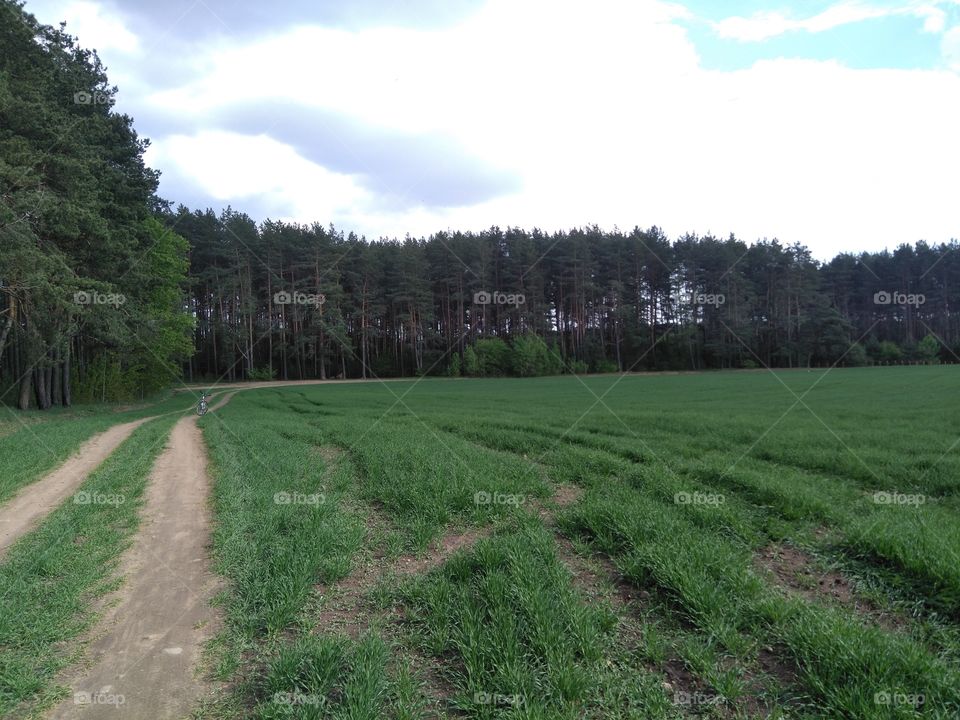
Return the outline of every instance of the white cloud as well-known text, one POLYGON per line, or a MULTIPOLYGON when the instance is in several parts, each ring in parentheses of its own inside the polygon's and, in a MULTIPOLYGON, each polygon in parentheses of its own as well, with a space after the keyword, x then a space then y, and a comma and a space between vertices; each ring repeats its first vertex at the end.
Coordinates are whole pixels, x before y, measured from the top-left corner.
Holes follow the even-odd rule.
POLYGON ((840 2, 813 16, 801 18, 775 11, 760 11, 748 17, 732 16, 713 24, 719 37, 746 42, 756 42, 766 40, 793 31, 804 31, 812 33, 824 32, 841 26, 881 17, 908 16, 922 19, 924 32, 936 34, 943 32, 946 26, 947 15, 941 6, 958 3, 954 0, 933 0, 929 2, 914 0, 898 6, 879 6, 854 0, 846 2, 840 2))
POLYGON ((259 203, 279 208, 275 218, 308 221, 333 216, 367 201, 368 197, 349 176, 331 172, 300 157, 292 148, 264 135, 248 136, 218 131, 204 131, 192 136, 174 135, 148 149, 147 162, 157 167, 174 166, 179 177, 188 178, 209 196, 226 204, 232 202, 235 207, 245 199, 255 198, 259 203))
POLYGON ((835 5, 812 17, 800 19, 796 19, 778 12, 759 12, 749 17, 729 17, 715 24, 715 29, 719 37, 747 42, 762 41, 791 31, 802 30, 815 33, 832 29, 840 26, 890 14, 895 11, 889 9, 873 7, 862 3, 848 2, 835 5))
POLYGON ((102 7, 96 3, 81 0, 65 4, 60 8, 59 17, 66 21, 68 32, 78 37, 81 44, 85 47, 96 49, 101 52, 118 51, 129 54, 137 52, 140 48, 139 38, 125 26, 121 20, 104 12, 102 7))
POLYGON ((925 5, 917 8, 914 14, 918 17, 924 19, 923 28, 924 32, 935 34, 942 33, 946 26, 947 15, 945 11, 938 7, 925 5))
MULTIPOLYGON (((154 109, 192 118, 204 131, 163 137, 139 126, 154 141, 148 161, 171 177, 192 179, 193 189, 242 210, 244 200, 278 208, 273 217, 328 223, 373 236, 421 235, 445 228, 479 230, 494 224, 559 229, 594 222, 606 227, 660 224, 673 236, 688 231, 736 234, 750 241, 765 236, 806 243, 822 258, 841 250, 876 248, 924 238, 938 242, 956 235, 954 176, 960 160, 954 129, 960 125, 960 75, 944 71, 854 70, 832 62, 771 60, 737 72, 705 71, 685 30, 673 22, 684 10, 652 0, 599 0, 588 7, 571 0, 494 0, 456 27, 434 30, 379 28, 352 32, 307 26, 252 41, 198 48, 189 83, 148 98, 154 109), (250 98, 265 104, 294 101, 391 130, 454 136, 471 153, 520 176, 522 190, 476 205, 448 210, 392 209, 360 186, 357 178, 323 169, 267 135, 253 137, 219 131, 206 120, 218 110, 250 98)), ((874 11, 847 3, 806 22, 810 28, 825 28, 874 11)), ((943 37, 944 55, 960 63, 960 38, 952 30, 943 37)))

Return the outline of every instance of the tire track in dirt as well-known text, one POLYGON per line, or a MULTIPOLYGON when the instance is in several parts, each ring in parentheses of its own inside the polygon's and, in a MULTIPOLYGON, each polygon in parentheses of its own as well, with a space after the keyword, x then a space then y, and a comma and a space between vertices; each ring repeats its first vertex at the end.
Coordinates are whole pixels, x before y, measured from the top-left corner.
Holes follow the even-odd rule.
MULTIPOLYGON (((555 510, 535 502, 534 508, 544 525, 554 533, 559 558, 571 574, 572 582, 590 603, 606 602, 618 618, 618 638, 633 651, 642 646, 645 629, 641 609, 650 606, 651 592, 635 586, 627 580, 611 557, 593 551, 587 556, 582 555, 558 525, 556 512, 576 503, 585 495, 582 487, 559 483, 552 499, 555 510)), ((745 692, 734 701, 725 702, 715 711, 718 718, 770 717, 771 710, 767 699, 762 697, 765 687, 765 678, 775 678, 779 685, 789 687, 797 685, 797 669, 786 656, 783 648, 760 647, 756 658, 741 664, 745 692)), ((698 693, 714 697, 718 694, 702 673, 696 672, 673 651, 658 662, 645 662, 647 671, 663 676, 662 687, 668 697, 672 695, 676 706, 679 699, 698 693)), ((700 717, 699 713, 690 713, 677 706, 683 717, 700 717)), ((729 658, 727 667, 737 661, 729 658)))
MULTIPOLYGON (((121 562, 125 582, 113 604, 98 624, 88 647, 89 665, 61 680, 71 688, 71 695, 51 712, 50 718, 96 718, 122 716, 128 720, 160 720, 185 718, 214 687, 195 676, 204 643, 215 634, 217 618, 209 602, 220 587, 220 579, 210 570, 209 553, 211 517, 206 451, 196 416, 188 416, 176 422, 167 445, 154 465, 145 494, 141 528, 121 562)), ((230 400, 230 393, 211 408, 212 412, 230 400)))
POLYGON ((389 561, 380 551, 367 561, 357 567, 346 577, 328 586, 319 586, 318 591, 323 598, 324 604, 316 623, 316 631, 343 634, 355 640, 369 627, 376 612, 369 612, 367 605, 370 594, 379 583, 391 576, 398 579, 426 573, 442 564, 460 549, 469 549, 479 540, 489 536, 493 532, 490 526, 445 535, 433 543, 424 555, 406 554, 389 561))
POLYGON ((153 418, 139 420, 114 426, 88 440, 69 458, 55 470, 41 479, 31 483, 23 488, 0 508, 0 560, 4 557, 8 549, 21 537, 38 526, 41 521, 68 498, 138 427, 153 418))

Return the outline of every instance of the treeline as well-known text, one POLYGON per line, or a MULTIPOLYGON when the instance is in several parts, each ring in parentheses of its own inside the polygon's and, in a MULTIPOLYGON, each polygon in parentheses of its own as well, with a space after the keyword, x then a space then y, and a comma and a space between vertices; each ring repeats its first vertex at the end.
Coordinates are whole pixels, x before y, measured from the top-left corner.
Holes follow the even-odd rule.
POLYGON ((851 365, 874 363, 954 361, 960 353, 960 256, 957 244, 901 246, 895 252, 840 256, 819 264, 803 246, 688 235, 671 241, 657 227, 621 232, 589 227, 556 233, 496 227, 480 233, 441 232, 428 238, 370 242, 330 227, 254 221, 241 212, 175 210, 157 196, 158 174, 142 162, 147 142, 139 138, 129 117, 112 111, 114 93, 98 58, 62 29, 39 25, 18 0, 0 0, 0 402, 26 408, 143 397, 184 377, 202 381, 439 375, 529 375, 640 370, 851 365))
POLYGON ((592 227, 550 234, 513 228, 475 233, 438 233, 428 238, 372 242, 315 224, 309 227, 269 221, 259 226, 242 212, 192 212, 182 207, 166 221, 192 244, 190 312, 197 318, 194 356, 184 370, 193 379, 383 377, 425 374, 485 375, 634 370, 820 366, 952 360, 960 349, 960 319, 950 308, 960 307, 960 256, 956 244, 903 246, 892 252, 839 255, 827 264, 816 262, 804 246, 687 235, 671 242, 657 227, 623 233, 592 227))
POLYGON ((16 2, 0 0, 0 402, 27 408, 144 396, 175 381, 191 351, 192 318, 184 311, 188 248, 184 240, 164 227, 160 219, 165 206, 156 198, 157 173, 143 165, 146 142, 137 137, 130 117, 112 112, 114 92, 96 55, 79 47, 64 30, 41 25, 16 2))

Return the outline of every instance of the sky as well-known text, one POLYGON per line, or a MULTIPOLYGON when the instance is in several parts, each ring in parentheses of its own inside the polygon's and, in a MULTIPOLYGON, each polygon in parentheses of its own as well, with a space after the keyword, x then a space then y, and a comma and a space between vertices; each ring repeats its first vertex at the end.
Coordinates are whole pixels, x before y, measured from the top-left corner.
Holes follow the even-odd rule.
POLYGON ((937 244, 960 236, 960 0, 728 0, 577 0, 284 0, 27 0, 26 9, 48 25, 63 21, 84 46, 97 49, 118 92, 116 109, 132 116, 139 134, 151 140, 146 163, 161 171, 160 196, 193 209, 235 207, 254 218, 328 224, 372 238, 515 226, 551 231, 596 224, 606 229, 660 226, 673 238, 687 232, 805 244, 821 260, 843 251, 881 250, 921 239, 937 244))

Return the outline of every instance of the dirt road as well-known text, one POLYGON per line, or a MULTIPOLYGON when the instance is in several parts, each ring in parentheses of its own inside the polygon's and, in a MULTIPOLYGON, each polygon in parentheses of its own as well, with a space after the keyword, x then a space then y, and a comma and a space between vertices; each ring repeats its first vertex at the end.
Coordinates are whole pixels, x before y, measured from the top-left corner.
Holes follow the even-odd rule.
POLYGON ((4 556, 9 547, 22 536, 37 526, 43 518, 62 503, 79 488, 91 473, 103 463, 109 455, 141 425, 149 418, 115 426, 95 436, 82 445, 80 449, 63 464, 45 477, 22 488, 15 496, 0 507, 0 559, 4 556))
MULTIPOLYGON (((129 720, 160 720, 186 718, 212 687, 196 676, 203 644, 215 633, 217 620, 210 601, 218 588, 218 580, 209 567, 210 514, 206 451, 195 415, 176 422, 167 445, 154 466, 146 492, 141 529, 123 559, 122 570, 125 581, 114 604, 96 628, 88 652, 92 664, 62 681, 71 687, 71 695, 51 713, 51 718, 125 718, 129 720)), ((231 399, 227 394, 210 411, 216 410, 231 399)))

